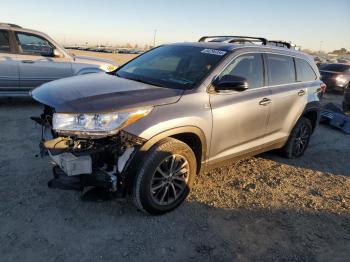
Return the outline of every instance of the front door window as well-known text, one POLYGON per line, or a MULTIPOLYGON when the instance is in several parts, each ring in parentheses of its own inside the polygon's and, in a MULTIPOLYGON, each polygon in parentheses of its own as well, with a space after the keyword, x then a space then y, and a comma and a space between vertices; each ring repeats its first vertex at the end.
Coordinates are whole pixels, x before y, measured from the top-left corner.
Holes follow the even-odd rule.
POLYGON ((19 48, 19 52, 23 54, 36 55, 40 55, 47 56, 51 54, 52 52, 52 47, 50 43, 45 39, 41 37, 35 35, 23 33, 17 33, 16 35, 18 43, 19 48))

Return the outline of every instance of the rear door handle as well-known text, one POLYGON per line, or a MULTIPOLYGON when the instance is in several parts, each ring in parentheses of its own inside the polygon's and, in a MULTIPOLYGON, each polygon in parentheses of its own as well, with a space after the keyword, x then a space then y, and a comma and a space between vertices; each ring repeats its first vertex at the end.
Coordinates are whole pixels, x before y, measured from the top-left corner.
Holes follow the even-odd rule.
POLYGON ((259 103, 259 105, 261 105, 265 106, 271 103, 271 99, 265 98, 263 98, 259 103))
POLYGON ((304 90, 300 90, 298 93, 299 96, 303 96, 305 93, 305 91, 304 90))
POLYGON ((34 63, 34 61, 32 60, 23 60, 20 62, 25 63, 34 63))

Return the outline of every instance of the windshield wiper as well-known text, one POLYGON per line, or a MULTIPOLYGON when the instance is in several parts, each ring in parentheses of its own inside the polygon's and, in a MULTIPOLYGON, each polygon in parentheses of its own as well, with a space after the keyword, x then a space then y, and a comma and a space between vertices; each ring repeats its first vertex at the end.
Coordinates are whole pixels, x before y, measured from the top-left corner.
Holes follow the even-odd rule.
POLYGON ((159 87, 166 87, 166 86, 159 83, 157 83, 150 81, 145 80, 140 78, 136 78, 130 77, 122 76, 116 72, 115 71, 115 75, 118 77, 119 77, 130 80, 142 83, 151 85, 159 87))
POLYGON ((122 77, 133 81, 134 81, 142 83, 151 85, 159 87, 164 87, 166 86, 159 84, 161 83, 156 83, 149 81, 143 80, 145 79, 136 78, 132 78, 122 77))
POLYGON ((165 87, 165 86, 158 83, 157 83, 146 81, 142 79, 130 79, 132 80, 143 83, 155 86, 161 87, 165 87))

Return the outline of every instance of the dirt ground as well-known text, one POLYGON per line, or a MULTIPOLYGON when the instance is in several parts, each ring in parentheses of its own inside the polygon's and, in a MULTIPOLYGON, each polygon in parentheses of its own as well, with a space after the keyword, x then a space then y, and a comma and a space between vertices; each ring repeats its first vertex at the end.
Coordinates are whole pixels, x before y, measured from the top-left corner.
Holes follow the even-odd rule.
MULTIPOLYGON (((301 159, 287 160, 271 152, 234 163, 197 177, 193 190, 188 200, 176 210, 166 215, 155 217, 145 215, 135 209, 130 200, 120 199, 108 201, 81 201, 79 192, 56 190, 47 188, 47 181, 52 177, 50 159, 37 157, 41 130, 28 117, 41 113, 41 107, 28 98, 0 99, 0 261, 144 261, 350 261, 350 137, 326 126, 318 126, 307 151, 301 159)), ((341 96, 327 95, 325 101, 340 102, 341 96)))
POLYGON ((347 261, 350 256, 350 166, 349 159, 350 137, 326 126, 319 126, 304 157, 294 160, 287 160, 274 153, 269 153, 234 163, 198 177, 191 195, 186 203, 173 212, 159 217, 147 216, 137 211, 129 200, 116 200, 101 202, 82 202, 78 192, 47 189, 47 182, 51 175, 51 165, 48 158, 37 158, 40 129, 28 118, 41 112, 40 106, 25 98, 0 99, 0 242, 1 261, 164 261, 168 260, 175 261, 347 261))

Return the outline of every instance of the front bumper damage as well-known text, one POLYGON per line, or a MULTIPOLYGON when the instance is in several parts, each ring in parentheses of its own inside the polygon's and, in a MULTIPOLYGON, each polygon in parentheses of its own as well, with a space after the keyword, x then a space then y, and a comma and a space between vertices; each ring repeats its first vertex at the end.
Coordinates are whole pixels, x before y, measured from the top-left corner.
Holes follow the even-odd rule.
POLYGON ((132 163, 137 156, 140 148, 146 141, 143 139, 123 131, 111 136, 95 138, 72 136, 63 136, 56 133, 52 129, 51 123, 53 110, 46 106, 43 114, 39 117, 32 117, 33 120, 42 126, 42 140, 40 144, 41 155, 49 155, 54 165, 53 172, 54 177, 48 184, 50 188, 81 190, 89 186, 105 188, 112 192, 118 192, 125 195, 130 187, 135 167, 132 163))

